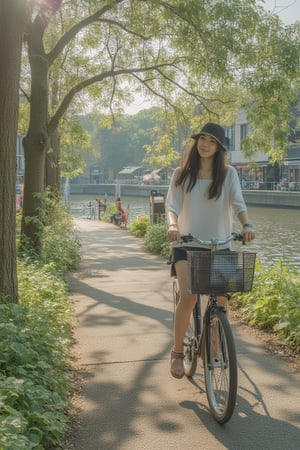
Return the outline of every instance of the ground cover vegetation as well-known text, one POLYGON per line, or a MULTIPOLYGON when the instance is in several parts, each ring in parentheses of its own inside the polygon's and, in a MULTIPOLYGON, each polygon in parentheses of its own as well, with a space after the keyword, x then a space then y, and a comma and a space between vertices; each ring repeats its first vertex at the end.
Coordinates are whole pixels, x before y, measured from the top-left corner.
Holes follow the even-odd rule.
MULTIPOLYGON (((40 198, 34 193, 43 193, 46 186, 59 187, 61 164, 61 145, 65 146, 67 154, 76 159, 77 146, 73 139, 65 139, 66 121, 87 109, 111 115, 109 126, 113 126, 113 119, 138 94, 152 100, 156 98, 163 111, 153 144, 148 144, 147 151, 149 159, 153 164, 179 157, 173 147, 179 127, 183 137, 211 118, 229 125, 235 113, 242 106, 246 107, 253 133, 245 144, 245 151, 266 151, 270 156, 283 149, 290 131, 290 108, 299 91, 299 24, 284 25, 276 15, 264 10, 260 2, 245 0, 208 1, 190 0, 171 0, 167 2, 159 0, 104 0, 100 2, 65 0, 13 0, 1 2, 0 27, 2 47, 1 56, 0 95, 5 100, 1 109, 0 158, 0 226, 3 239, 0 243, 0 253, 4 255, 0 263, 0 292, 8 295, 12 302, 18 302, 16 267, 14 255, 15 216, 14 212, 16 127, 19 96, 19 79, 21 79, 22 104, 28 109, 23 129, 25 157, 25 170, 22 237, 31 239, 37 253, 41 250, 40 235, 37 222, 27 219, 38 215, 40 198), (22 38, 25 42, 22 62, 21 57, 22 38)), ((70 172, 76 172, 70 163, 70 172)))
MULTIPOLYGON (((249 293, 236 293, 232 295, 231 304, 232 308, 239 311, 239 315, 243 321, 251 325, 257 326, 266 331, 274 333, 280 338, 282 343, 292 350, 296 355, 300 355, 300 281, 298 272, 283 261, 281 261, 273 265, 263 266, 257 259, 253 288, 249 293)), ((168 258, 170 254, 170 245, 167 241, 167 227, 163 224, 150 224, 150 220, 148 216, 144 215, 135 219, 130 225, 129 230, 134 236, 143 237, 145 246, 150 252, 161 255, 168 258)))
POLYGON ((0 450, 51 449, 58 443, 64 433, 68 418, 67 411, 70 406, 68 396, 73 387, 70 354, 72 342, 73 308, 68 296, 68 291, 65 277, 66 271, 76 267, 80 259, 80 245, 70 218, 62 206, 49 195, 40 202, 43 206, 43 226, 41 230, 42 253, 38 256, 29 244, 18 257, 19 304, 6 302, 2 297, 0 307, 0 450))

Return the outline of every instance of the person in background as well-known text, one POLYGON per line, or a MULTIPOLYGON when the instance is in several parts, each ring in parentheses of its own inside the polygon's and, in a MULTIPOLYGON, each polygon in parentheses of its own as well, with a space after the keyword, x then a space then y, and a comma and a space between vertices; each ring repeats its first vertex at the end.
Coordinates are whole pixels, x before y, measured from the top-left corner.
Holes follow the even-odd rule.
POLYGON ((124 214, 124 210, 123 210, 121 202, 121 198, 119 197, 117 197, 115 203, 117 210, 122 214, 124 214))
MULTIPOLYGON (((178 241, 181 235, 186 235, 190 234, 203 240, 214 238, 222 240, 232 233, 232 210, 235 213, 241 225, 241 232, 245 241, 251 241, 255 236, 252 225, 249 221, 246 207, 242 193, 238 175, 234 167, 226 164, 225 132, 221 126, 215 123, 207 123, 198 133, 193 135, 194 142, 184 157, 181 166, 174 171, 170 184, 166 200, 166 212, 168 224, 168 239, 172 242, 178 241)), ((172 274, 177 276, 180 292, 180 300, 176 308, 174 324, 174 344, 171 354, 171 373, 176 379, 184 376, 183 362, 184 338, 191 314, 196 301, 196 295, 188 293, 187 282, 188 274, 187 270, 186 251, 181 247, 172 247, 172 274)), ((218 302, 227 310, 227 296, 218 296, 218 302)))
POLYGON ((122 198, 118 197, 116 199, 116 207, 120 215, 120 223, 127 223, 127 216, 126 211, 122 208, 121 199, 122 198))

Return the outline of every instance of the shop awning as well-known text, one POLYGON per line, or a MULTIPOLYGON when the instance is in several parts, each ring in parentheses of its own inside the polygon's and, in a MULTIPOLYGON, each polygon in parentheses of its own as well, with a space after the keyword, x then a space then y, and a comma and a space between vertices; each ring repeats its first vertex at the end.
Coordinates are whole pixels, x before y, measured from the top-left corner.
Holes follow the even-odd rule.
POLYGON ((161 171, 165 170, 165 168, 158 168, 160 169, 156 169, 151 172, 152 174, 156 174, 159 175, 161 171))
POLYGON ((126 167, 119 172, 119 175, 132 175, 136 172, 142 169, 142 166, 137 166, 133 167, 126 167))
POLYGON ((289 161, 288 159, 287 163, 289 166, 294 165, 299 165, 300 167, 300 160, 291 160, 289 161))

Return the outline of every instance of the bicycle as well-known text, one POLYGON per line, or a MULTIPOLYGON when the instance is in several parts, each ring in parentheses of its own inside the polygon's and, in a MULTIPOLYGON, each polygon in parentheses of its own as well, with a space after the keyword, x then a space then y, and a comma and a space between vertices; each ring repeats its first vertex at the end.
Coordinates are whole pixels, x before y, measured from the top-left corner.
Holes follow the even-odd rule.
MULTIPOLYGON (((187 251, 188 279, 189 292, 197 295, 197 299, 184 340, 184 355, 183 364, 185 376, 191 377, 195 374, 199 356, 203 361, 206 393, 210 409, 213 417, 218 423, 223 424, 229 421, 233 413, 236 401, 238 380, 236 351, 232 331, 224 307, 218 305, 217 296, 229 292, 246 292, 251 290, 254 276, 256 254, 249 252, 240 252, 228 250, 217 250, 217 246, 223 246, 233 240, 244 240, 241 234, 233 233, 224 240, 216 240, 204 241, 190 236, 182 236, 179 245, 183 246, 189 242, 194 241, 201 245, 210 246, 210 248, 197 251, 187 251), (200 294, 208 294, 208 300, 202 321, 201 301, 200 294)), ((180 297, 177 279, 175 278, 173 284, 174 312, 180 297)))

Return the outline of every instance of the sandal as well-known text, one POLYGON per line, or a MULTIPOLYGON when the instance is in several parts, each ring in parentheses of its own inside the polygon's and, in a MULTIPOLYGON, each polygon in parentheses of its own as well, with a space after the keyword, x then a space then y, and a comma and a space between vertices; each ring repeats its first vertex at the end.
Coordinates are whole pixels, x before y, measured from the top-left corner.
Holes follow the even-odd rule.
POLYGON ((184 374, 184 370, 183 365, 184 354, 183 353, 172 350, 171 353, 171 366, 170 370, 173 377, 179 379, 183 378, 184 374))

